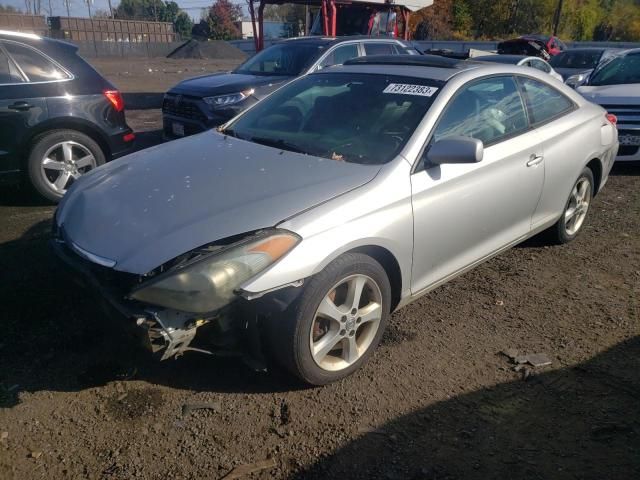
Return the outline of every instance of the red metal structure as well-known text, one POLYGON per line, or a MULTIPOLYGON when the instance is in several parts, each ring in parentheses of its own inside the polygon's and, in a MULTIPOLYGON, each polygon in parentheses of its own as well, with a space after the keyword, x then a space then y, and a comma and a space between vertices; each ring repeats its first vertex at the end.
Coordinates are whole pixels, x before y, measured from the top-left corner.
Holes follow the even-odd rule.
POLYGON ((319 30, 315 30, 313 34, 321 34, 327 36, 337 36, 354 34, 381 35, 400 37, 409 40, 409 30, 408 25, 411 12, 433 5, 433 0, 248 0, 248 8, 252 23, 256 52, 264 49, 264 37, 263 33, 264 9, 266 5, 289 3, 308 5, 315 11, 314 25, 319 25, 319 30), (354 30, 353 22, 361 26, 359 31, 354 30), (350 28, 346 27, 351 22, 350 28))

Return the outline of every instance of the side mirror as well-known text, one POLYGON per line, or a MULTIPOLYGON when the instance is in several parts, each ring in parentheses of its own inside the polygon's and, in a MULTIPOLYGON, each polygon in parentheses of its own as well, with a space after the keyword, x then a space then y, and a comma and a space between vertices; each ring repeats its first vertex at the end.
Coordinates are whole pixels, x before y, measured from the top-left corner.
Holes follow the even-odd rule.
POLYGON ((484 147, 482 141, 470 137, 462 136, 453 136, 445 138, 434 143, 429 149, 426 155, 426 160, 427 164, 437 165, 444 164, 457 164, 476 163, 482 161, 484 147))

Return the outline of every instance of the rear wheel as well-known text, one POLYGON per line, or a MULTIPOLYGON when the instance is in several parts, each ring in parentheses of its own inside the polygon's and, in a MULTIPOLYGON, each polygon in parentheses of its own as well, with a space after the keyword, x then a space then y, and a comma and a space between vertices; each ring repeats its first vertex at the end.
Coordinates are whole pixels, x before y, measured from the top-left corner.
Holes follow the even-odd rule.
POLYGON ((55 202, 59 201, 74 181, 84 174, 100 165, 105 163, 105 156, 98 144, 91 138, 85 134, 74 130, 54 130, 40 135, 35 139, 28 158, 28 180, 37 193, 46 199, 55 202))
POLYGON ((553 240, 557 243, 563 244, 574 240, 583 227, 593 197, 594 187, 594 179, 593 174, 589 168, 585 168, 580 175, 573 187, 566 204, 562 215, 556 224, 551 228, 549 232, 553 240))
POLYGON ((370 256, 355 253, 342 255, 309 281, 299 301, 285 320, 275 319, 271 329, 271 347, 286 368, 305 382, 315 385, 327 384, 348 376, 364 364, 378 344, 388 321, 391 298, 389 281, 382 266, 370 256))

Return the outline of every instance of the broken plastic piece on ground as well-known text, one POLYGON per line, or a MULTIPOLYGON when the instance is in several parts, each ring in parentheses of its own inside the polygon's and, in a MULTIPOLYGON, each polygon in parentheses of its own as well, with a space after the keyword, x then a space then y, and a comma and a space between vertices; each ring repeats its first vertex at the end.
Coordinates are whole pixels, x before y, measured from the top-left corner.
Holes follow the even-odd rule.
POLYGON ((521 365, 527 363, 535 367, 539 367, 551 365, 552 362, 548 355, 543 353, 539 353, 520 355, 516 349, 509 348, 502 351, 499 353, 509 358, 514 364, 521 365))

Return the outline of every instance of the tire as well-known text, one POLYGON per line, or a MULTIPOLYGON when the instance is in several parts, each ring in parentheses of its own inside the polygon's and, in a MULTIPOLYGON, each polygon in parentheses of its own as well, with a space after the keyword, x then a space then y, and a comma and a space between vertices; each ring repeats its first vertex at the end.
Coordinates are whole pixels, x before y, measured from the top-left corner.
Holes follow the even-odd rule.
POLYGON ((593 196, 594 188, 594 179, 592 171, 586 166, 576 181, 572 189, 561 216, 555 225, 550 228, 548 232, 550 239, 557 244, 565 244, 574 240, 578 235, 584 225, 593 196), (582 188, 585 189, 581 195, 582 188), (574 215, 570 216, 573 211, 574 215))
POLYGON ((377 346, 383 334, 390 314, 391 290, 389 280, 383 267, 371 257, 357 253, 349 253, 341 256, 308 281, 301 296, 285 314, 285 318, 272 319, 269 337, 270 349, 282 366, 308 384, 322 385, 337 381, 353 373, 365 363, 377 346), (357 309, 349 309, 348 305, 354 305, 352 292, 356 292, 361 284, 362 295, 357 309), (332 344, 336 340, 335 347, 323 357, 320 346, 332 344), (326 310, 334 313, 332 318, 323 314, 326 310), (334 305, 325 302, 328 298, 334 305))
POLYGON ((75 179, 92 169, 105 163, 105 154, 97 143, 87 135, 78 131, 65 129, 48 131, 38 136, 33 140, 32 145, 27 161, 28 181, 37 194, 45 199, 55 203, 59 201, 75 179))

